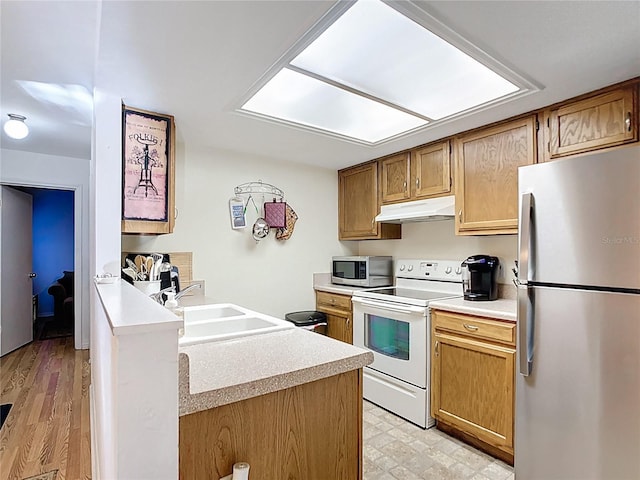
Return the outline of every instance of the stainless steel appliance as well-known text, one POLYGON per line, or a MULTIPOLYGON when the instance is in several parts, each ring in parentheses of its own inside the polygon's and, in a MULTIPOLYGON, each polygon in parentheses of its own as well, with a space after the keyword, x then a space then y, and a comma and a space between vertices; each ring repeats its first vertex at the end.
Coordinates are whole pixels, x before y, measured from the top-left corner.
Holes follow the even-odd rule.
POLYGON ((391 256, 340 256, 332 258, 332 283, 336 284, 363 287, 370 287, 387 286, 393 284, 393 260, 391 256))
POLYGON ((363 390, 364 398, 424 428, 434 426, 435 420, 429 416, 430 406, 430 326, 429 303, 434 300, 461 296, 461 269, 459 261, 427 260, 397 260, 395 264, 395 287, 356 291, 352 297, 353 311, 354 345, 372 350, 375 361, 363 370, 363 390))
POLYGON ((640 479, 640 148, 634 147, 519 168, 520 211, 518 293, 518 372, 516 379, 515 472, 516 480, 591 479, 640 479))
POLYGON ((467 258, 462 264, 462 276, 464 299, 472 301, 483 301, 496 300, 498 292, 497 281, 497 277, 499 266, 499 258, 486 255, 475 255, 467 258))

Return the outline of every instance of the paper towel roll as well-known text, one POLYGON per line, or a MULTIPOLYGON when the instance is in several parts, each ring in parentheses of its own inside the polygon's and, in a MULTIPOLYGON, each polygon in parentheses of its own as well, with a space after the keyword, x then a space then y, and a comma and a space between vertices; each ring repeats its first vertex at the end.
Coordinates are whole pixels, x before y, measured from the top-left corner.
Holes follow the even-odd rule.
POLYGON ((233 465, 233 473, 232 480, 248 480, 249 476, 249 472, 250 466, 247 462, 240 462, 233 465))

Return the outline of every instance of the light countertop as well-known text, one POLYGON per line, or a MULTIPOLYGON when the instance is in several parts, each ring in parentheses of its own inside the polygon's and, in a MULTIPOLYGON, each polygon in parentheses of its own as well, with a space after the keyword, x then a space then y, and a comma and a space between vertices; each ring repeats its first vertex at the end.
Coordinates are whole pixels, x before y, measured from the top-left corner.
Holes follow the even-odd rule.
POLYGON ((118 278, 112 283, 95 283, 98 294, 106 315, 113 335, 139 334, 171 329, 177 330, 183 326, 183 320, 127 282, 118 278))
POLYGON ((429 303, 430 308, 485 317, 516 322, 517 318, 517 301, 514 299, 500 299, 493 301, 468 301, 460 297, 456 298, 434 301, 429 303))
POLYGON ((204 343, 179 347, 179 415, 181 416, 292 387, 361 368, 373 362, 373 354, 369 351, 300 328, 292 328, 286 330, 225 341, 204 343))
POLYGON ((344 295, 353 296, 355 291, 363 290, 371 287, 360 287, 331 284, 331 273, 313 273, 313 286, 314 290, 344 295))

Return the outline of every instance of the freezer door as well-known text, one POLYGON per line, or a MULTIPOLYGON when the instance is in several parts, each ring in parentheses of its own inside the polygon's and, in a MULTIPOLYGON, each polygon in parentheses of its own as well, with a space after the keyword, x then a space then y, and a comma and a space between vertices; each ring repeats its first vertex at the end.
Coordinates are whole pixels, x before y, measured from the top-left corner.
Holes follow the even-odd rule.
MULTIPOLYGON (((515 480, 600 480, 604 479, 635 480, 640 479, 640 295, 537 287, 520 290, 520 294, 529 292, 532 315, 528 333, 532 334, 531 373, 527 376, 516 373, 515 480)), ((518 353, 523 354, 526 350, 519 335, 518 353)))
MULTIPOLYGON (((640 289, 640 147, 632 147, 519 168, 520 213, 520 227, 527 224, 530 216, 530 236, 529 265, 520 265, 521 270, 528 271, 528 278, 520 279, 549 284, 562 284, 640 289), (523 208, 523 197, 527 199, 526 193, 531 193, 532 209, 523 208)), ((519 244, 526 247, 529 238, 519 244)))

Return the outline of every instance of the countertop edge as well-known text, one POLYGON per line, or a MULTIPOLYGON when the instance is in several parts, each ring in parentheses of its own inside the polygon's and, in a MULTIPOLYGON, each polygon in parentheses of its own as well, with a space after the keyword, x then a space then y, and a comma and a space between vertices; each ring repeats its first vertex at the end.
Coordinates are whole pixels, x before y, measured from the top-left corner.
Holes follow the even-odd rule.
POLYGON ((489 302, 471 302, 460 298, 453 299, 439 300, 430 302, 429 308, 467 314, 512 322, 517 322, 517 301, 510 299, 500 299, 489 302))
MULTIPOLYGON (((206 392, 194 394, 189 393, 189 383, 180 381, 179 394, 179 417, 259 396, 319 380, 361 368, 373 362, 373 355, 369 350, 355 355, 310 367, 303 368, 259 379, 206 392)), ((185 353, 179 353, 179 371, 188 371, 189 365, 189 358, 185 353)))

